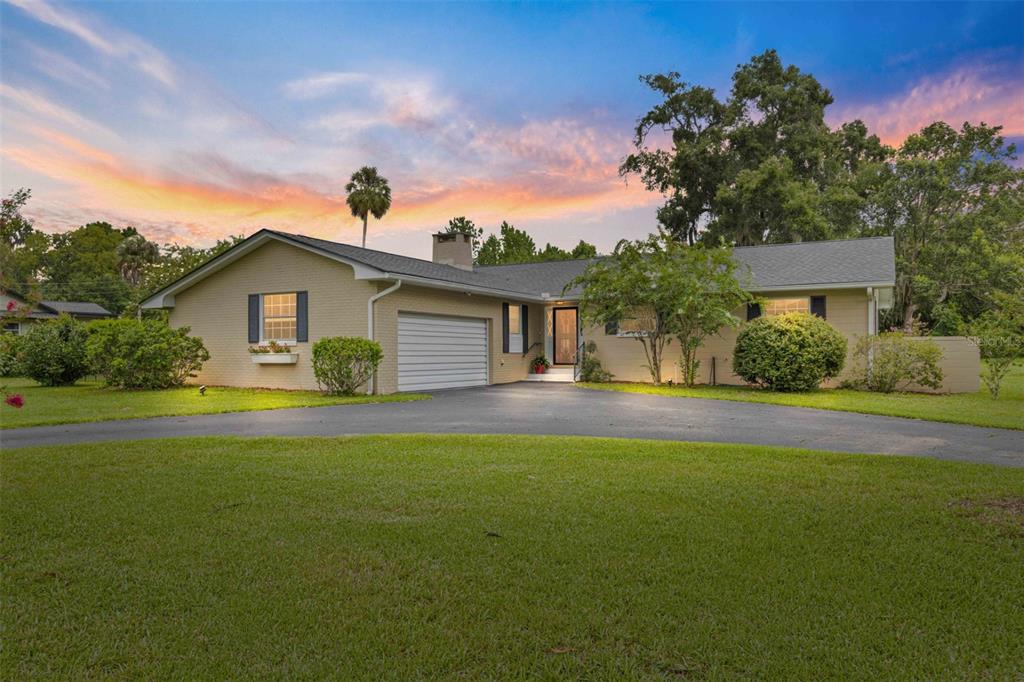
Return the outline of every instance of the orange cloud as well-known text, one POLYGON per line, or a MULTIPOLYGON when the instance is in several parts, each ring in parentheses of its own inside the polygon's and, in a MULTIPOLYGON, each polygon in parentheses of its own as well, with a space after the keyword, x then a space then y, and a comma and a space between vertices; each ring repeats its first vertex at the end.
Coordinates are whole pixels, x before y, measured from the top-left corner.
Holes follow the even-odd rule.
POLYGON ((1005 135, 1024 135, 1024 74, 1019 68, 1006 70, 993 67, 965 66, 939 77, 928 77, 918 82, 907 92, 880 103, 849 107, 840 111, 835 122, 861 119, 887 144, 898 145, 909 135, 940 119, 958 128, 965 121, 1003 126, 1005 135))
MULTIPOLYGON (((127 160, 61 132, 36 127, 30 130, 38 144, 5 147, 2 154, 15 163, 70 186, 84 206, 101 211, 115 207, 118 215, 142 225, 163 225, 159 233, 187 240, 207 240, 263 226, 297 230, 312 234, 337 237, 339 230, 354 236, 356 227, 342 196, 328 193, 306 182, 250 171, 213 156, 194 159, 208 164, 214 181, 143 169, 127 160)), ((394 205, 378 229, 391 231, 439 225, 453 215, 470 215, 480 221, 541 219, 581 212, 610 211, 651 204, 659 198, 635 186, 626 186, 602 154, 589 153, 585 144, 583 149, 556 149, 541 169, 510 178, 488 180, 460 179, 402 187, 400 182, 394 183, 394 205), (583 172, 588 161, 595 162, 589 172, 583 172)))

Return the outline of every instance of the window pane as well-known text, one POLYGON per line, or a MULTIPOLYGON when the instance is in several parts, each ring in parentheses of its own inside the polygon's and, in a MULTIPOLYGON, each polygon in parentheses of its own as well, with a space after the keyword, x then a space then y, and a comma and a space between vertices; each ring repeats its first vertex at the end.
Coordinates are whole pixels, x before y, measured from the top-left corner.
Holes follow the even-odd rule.
POLYGON ((264 326, 264 336, 265 340, 288 340, 296 338, 296 325, 295 318, 271 318, 265 319, 264 326))
POLYGON ((509 304, 509 334, 521 334, 520 318, 521 308, 517 305, 509 304))
POLYGON ((763 313, 767 316, 775 316, 795 312, 809 312, 809 298, 794 298, 792 299, 770 299, 765 302, 763 313))
POLYGON ((296 338, 296 325, 297 295, 293 293, 286 293, 282 294, 263 294, 263 340, 291 340, 296 338))

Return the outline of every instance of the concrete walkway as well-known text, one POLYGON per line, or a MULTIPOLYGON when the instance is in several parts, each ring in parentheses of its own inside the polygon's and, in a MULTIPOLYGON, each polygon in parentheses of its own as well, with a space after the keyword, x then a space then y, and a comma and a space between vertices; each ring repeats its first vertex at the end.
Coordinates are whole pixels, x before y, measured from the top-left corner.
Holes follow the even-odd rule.
POLYGON ((543 383, 521 383, 508 385, 438 392, 430 401, 311 408, 99 422, 0 431, 0 444, 4 448, 40 445, 63 445, 83 442, 201 435, 284 436, 392 433, 462 433, 574 435, 740 443, 791 446, 843 452, 917 455, 943 459, 1024 467, 1024 432, 832 411, 751 403, 641 395, 580 389, 570 385, 543 383))

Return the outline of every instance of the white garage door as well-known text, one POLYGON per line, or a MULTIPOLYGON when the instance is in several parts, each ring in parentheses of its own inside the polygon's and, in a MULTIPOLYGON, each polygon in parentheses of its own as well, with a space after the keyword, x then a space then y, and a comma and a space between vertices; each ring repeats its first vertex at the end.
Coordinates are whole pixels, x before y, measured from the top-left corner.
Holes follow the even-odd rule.
POLYGON ((411 391, 487 385, 487 320, 404 313, 398 315, 398 391, 411 391))

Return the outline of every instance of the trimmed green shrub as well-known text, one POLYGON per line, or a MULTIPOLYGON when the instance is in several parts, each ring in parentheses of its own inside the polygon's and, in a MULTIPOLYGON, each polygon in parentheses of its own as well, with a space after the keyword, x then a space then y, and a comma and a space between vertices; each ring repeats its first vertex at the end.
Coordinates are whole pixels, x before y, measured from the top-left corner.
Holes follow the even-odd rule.
POLYGON ((32 324, 18 342, 18 369, 30 378, 45 386, 56 386, 73 384, 87 374, 86 346, 87 332, 84 324, 62 313, 57 319, 32 324))
POLYGON ((847 351, 847 343, 845 337, 821 318, 804 313, 791 313, 775 317, 761 317, 745 325, 738 334, 734 352, 734 372, 747 382, 778 391, 806 391, 816 389, 823 380, 836 377, 842 369, 847 351))
POLYGON ((182 385, 200 369, 210 356, 200 338, 189 336, 190 327, 173 329, 161 320, 116 319, 96 321, 90 325, 87 352, 89 365, 94 372, 103 377, 106 385, 129 389, 161 389, 182 385))
POLYGON ((20 375, 21 372, 18 364, 18 354, 20 347, 20 336, 9 333, 0 333, 0 376, 7 377, 20 375))
POLYGON ((333 395, 352 395, 369 380, 378 367, 383 355, 382 349, 378 343, 362 337, 324 337, 312 345, 312 363, 314 374, 320 387, 327 393, 333 395))
POLYGON ((942 385, 943 373, 939 366, 942 356, 942 349, 938 344, 923 337, 912 337, 900 332, 888 332, 872 336, 867 336, 859 339, 854 351, 854 365, 844 386, 883 393, 906 390, 914 384, 937 389, 942 385))

